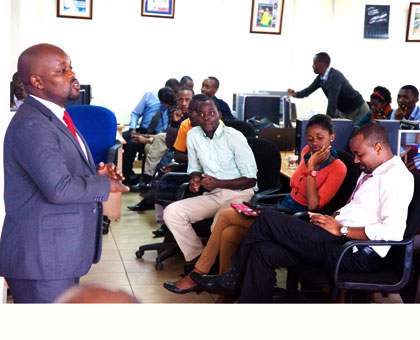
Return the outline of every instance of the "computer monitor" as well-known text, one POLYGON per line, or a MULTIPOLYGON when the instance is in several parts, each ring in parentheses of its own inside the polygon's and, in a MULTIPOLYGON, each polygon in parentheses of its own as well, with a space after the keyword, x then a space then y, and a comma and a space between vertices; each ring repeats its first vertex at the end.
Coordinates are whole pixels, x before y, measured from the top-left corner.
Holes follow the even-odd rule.
POLYGON ((394 155, 397 155, 398 147, 398 132, 400 129, 400 121, 398 120, 381 120, 377 119, 379 120, 374 120, 374 122, 380 125, 386 129, 388 133, 390 146, 391 150, 394 155))
POLYGON ((260 116, 268 118, 269 120, 278 125, 280 121, 280 107, 281 97, 273 95, 255 94, 250 95, 244 95, 243 100, 242 109, 238 108, 238 119, 246 120, 255 116, 260 116))
POLYGON ((400 123, 400 128, 404 130, 420 130, 420 121, 401 120, 400 123))
POLYGON ((409 170, 420 174, 420 130, 399 130, 398 139, 398 155, 403 161, 409 170))
POLYGON ((292 112, 291 104, 289 96, 283 96, 281 99, 281 104, 280 117, 284 128, 290 128, 292 127, 291 120, 291 110, 292 112))
POLYGON ((71 101, 67 101, 64 106, 66 108, 75 105, 90 105, 91 97, 91 86, 89 85, 80 85, 79 97, 75 100, 71 101))
MULTIPOLYGON (((354 125, 353 121, 346 119, 331 119, 335 132, 335 138, 332 144, 332 146, 336 149, 344 151, 349 151, 349 144, 350 138, 353 133, 354 129, 354 125)), ((305 133, 306 127, 309 119, 297 119, 296 124, 296 143, 295 154, 299 156, 300 160, 300 155, 303 148, 307 143, 305 133)))

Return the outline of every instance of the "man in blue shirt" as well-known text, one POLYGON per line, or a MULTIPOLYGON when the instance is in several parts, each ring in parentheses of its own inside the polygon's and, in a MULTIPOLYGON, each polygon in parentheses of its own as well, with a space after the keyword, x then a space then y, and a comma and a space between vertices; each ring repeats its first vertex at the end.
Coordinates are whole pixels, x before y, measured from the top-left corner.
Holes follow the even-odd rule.
POLYGON ((390 119, 395 120, 420 120, 420 107, 416 105, 419 99, 419 91, 415 86, 411 85, 404 85, 400 90, 397 97, 398 109, 391 113, 390 119))
POLYGON ((133 163, 138 152, 143 155, 145 144, 140 141, 142 137, 141 134, 155 134, 166 130, 168 122, 167 107, 175 103, 175 93, 171 88, 166 86, 158 91, 160 93, 148 92, 146 93, 133 111, 131 115, 129 130, 123 133, 123 137, 128 142, 122 147, 124 148, 123 159, 123 174, 126 179, 126 184, 134 184, 138 179, 133 170, 133 163), (137 124, 141 117, 140 127, 136 128, 137 124))

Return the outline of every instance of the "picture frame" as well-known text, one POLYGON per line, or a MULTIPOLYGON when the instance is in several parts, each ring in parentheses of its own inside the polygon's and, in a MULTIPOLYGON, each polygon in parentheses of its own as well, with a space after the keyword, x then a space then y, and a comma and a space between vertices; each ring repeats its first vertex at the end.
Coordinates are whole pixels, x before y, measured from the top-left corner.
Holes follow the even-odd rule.
POLYGON ((174 17, 175 4, 175 0, 142 0, 141 13, 142 16, 152 17, 167 18, 173 19, 174 17))
POLYGON ((71 18, 84 19, 92 19, 92 4, 93 0, 57 0, 57 17, 71 18))
POLYGON ((406 42, 420 42, 420 3, 412 3, 414 2, 410 3, 408 19, 407 25, 406 42))
POLYGON ((390 8, 390 5, 370 5, 366 4, 365 9, 364 39, 388 39, 389 37, 390 8))
POLYGON ((282 23, 284 3, 284 0, 252 0, 251 18, 250 29, 250 33, 275 34, 281 34, 282 23))

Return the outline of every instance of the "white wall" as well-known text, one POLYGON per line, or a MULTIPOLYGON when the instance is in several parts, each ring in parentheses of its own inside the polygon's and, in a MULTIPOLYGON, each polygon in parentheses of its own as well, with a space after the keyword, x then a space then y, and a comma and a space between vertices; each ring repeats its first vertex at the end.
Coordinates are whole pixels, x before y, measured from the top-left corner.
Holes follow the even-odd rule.
MULTIPOLYGON (((28 46, 42 41, 60 45, 72 58, 74 68, 81 83, 91 83, 94 97, 92 104, 105 105, 116 112, 119 122, 128 123, 130 113, 145 91, 156 90, 162 86, 167 78, 189 75, 195 80, 195 90, 199 93, 201 81, 210 74, 219 78, 221 85, 218 95, 231 105, 233 92, 260 90, 284 90, 290 87, 301 90, 315 78, 311 68, 313 55, 320 51, 327 51, 332 57, 332 65, 342 71, 358 91, 367 99, 376 85, 383 85, 390 89, 395 100, 399 87, 411 83, 419 87, 420 72, 417 62, 420 49, 420 43, 406 43, 405 38, 409 1, 389 0, 285 0, 282 29, 282 35, 249 34, 251 0, 176 0, 175 19, 163 19, 144 17, 140 15, 141 0, 126 0, 118 2, 110 0, 93 0, 93 20, 56 18, 56 0, 12 0, 12 19, 13 35, 10 76, 14 72, 18 55, 28 46), (390 23, 390 39, 363 39, 364 11, 366 4, 391 4, 390 23)), ((305 117, 309 108, 317 108, 321 113, 325 111, 327 103, 323 92, 319 91, 306 99, 296 100, 299 115, 305 117)))

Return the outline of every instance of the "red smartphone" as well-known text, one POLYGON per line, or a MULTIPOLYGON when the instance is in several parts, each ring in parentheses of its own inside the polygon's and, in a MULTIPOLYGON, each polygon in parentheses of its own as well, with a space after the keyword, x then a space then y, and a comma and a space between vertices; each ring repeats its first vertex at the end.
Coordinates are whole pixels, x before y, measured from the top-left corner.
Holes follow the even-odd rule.
POLYGON ((255 217, 259 215, 261 211, 259 210, 255 210, 243 204, 230 203, 231 207, 238 211, 238 213, 246 217, 255 217))

